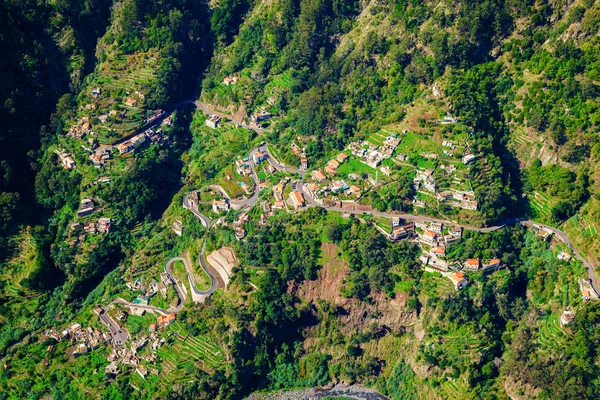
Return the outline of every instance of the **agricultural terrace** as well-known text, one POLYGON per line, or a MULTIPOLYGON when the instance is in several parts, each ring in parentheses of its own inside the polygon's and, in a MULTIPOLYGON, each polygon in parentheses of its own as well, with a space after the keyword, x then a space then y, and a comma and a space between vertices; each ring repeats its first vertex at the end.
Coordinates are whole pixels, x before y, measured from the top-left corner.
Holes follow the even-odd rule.
POLYGON ((156 72, 159 67, 160 61, 157 51, 151 51, 126 55, 108 56, 108 59, 99 66, 86 90, 80 94, 78 101, 80 105, 76 123, 83 117, 87 117, 100 144, 112 144, 131 134, 137 129, 143 125, 143 121, 152 113, 147 108, 147 97, 157 78, 156 72))
POLYGON ((201 187, 210 184, 216 184, 223 187, 229 196, 233 198, 248 194, 242 187, 245 182, 251 193, 254 183, 250 176, 241 176, 236 172, 235 159, 248 157, 250 150, 255 147, 258 142, 257 137, 254 131, 239 127, 232 123, 223 123, 216 129, 205 126, 206 115, 198 111, 194 116, 192 124, 192 131, 196 137, 190 150, 184 157, 189 173, 189 181, 192 186, 201 187))

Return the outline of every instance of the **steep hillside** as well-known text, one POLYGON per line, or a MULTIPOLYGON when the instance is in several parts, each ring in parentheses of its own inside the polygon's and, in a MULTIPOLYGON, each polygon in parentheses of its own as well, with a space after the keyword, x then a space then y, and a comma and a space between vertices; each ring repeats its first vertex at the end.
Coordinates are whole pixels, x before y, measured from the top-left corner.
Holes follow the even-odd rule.
POLYGON ((21 39, 0 42, 2 47, 24 49, 8 58, 21 66, 17 72, 0 62, 0 96, 10 127, 0 140, 14 140, 14 126, 27 121, 28 132, 42 124, 40 143, 19 147, 18 163, 30 164, 36 178, 16 184, 11 155, 0 154, 0 207, 2 246, 0 281, 0 399, 41 398, 101 398, 238 399, 250 395, 269 398, 274 392, 339 383, 367 385, 390 399, 579 399, 600 397, 600 305, 597 294, 600 259, 600 108, 600 3, 592 1, 469 0, 439 1, 221 0, 34 2, 14 0, 0 6, 12 23, 0 28, 0 39, 19 32, 21 39), (16 220, 19 196, 11 193, 28 193, 37 215, 16 220), (226 269, 210 260, 222 252, 231 256, 226 269), (25 85, 11 88, 5 70, 25 85), (21 108, 25 98, 36 92, 36 102, 21 108))

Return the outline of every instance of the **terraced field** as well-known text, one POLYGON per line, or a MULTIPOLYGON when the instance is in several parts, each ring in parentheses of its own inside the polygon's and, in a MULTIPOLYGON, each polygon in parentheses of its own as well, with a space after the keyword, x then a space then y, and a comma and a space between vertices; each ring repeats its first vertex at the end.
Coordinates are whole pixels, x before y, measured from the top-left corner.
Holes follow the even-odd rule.
POLYGON ((275 76, 271 79, 272 84, 277 87, 284 90, 291 90, 295 84, 295 80, 292 76, 292 75, 291 71, 287 71, 279 75, 275 76))
POLYGON ((446 395, 445 398, 452 399, 473 399, 476 397, 475 394, 466 382, 460 378, 452 381, 450 380, 445 382, 441 385, 442 389, 442 392, 446 395))
POLYGON ((367 138, 368 142, 377 146, 382 146, 387 136, 385 134, 381 133, 378 132, 373 134, 367 138))
POLYGON ((176 322, 171 325, 169 329, 173 331, 177 340, 172 348, 175 350, 182 350, 178 353, 187 355, 197 361, 199 361, 209 368, 215 368, 225 361, 225 356, 222 349, 203 336, 191 336, 185 331, 180 323, 176 322))
POLYGON ((544 194, 540 193, 536 191, 533 196, 529 196, 530 204, 535 213, 535 216, 539 218, 550 218, 552 214, 552 205, 553 201, 550 197, 544 194))
POLYGON ((539 329, 537 341, 540 351, 551 353, 559 353, 565 350, 566 346, 566 340, 569 334, 564 328, 560 326, 559 317, 555 314, 551 314, 550 316, 542 318, 538 322, 539 329))

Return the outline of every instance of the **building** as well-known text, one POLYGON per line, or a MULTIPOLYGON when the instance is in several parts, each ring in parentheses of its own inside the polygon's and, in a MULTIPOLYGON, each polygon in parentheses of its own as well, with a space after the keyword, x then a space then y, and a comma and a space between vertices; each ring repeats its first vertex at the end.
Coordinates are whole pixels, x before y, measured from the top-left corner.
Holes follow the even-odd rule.
POLYGON ((391 230, 390 240, 394 241, 403 239, 408 237, 408 232, 402 227, 396 227, 391 230))
POLYGON ((146 135, 143 133, 136 135, 130 139, 130 141, 134 148, 138 148, 142 146, 146 141, 146 135))
POLYGON ((136 105, 138 101, 134 98, 130 97, 128 97, 125 102, 126 105, 130 107, 132 107, 136 105))
POLYGON ((317 182, 321 182, 325 180, 327 177, 320 169, 312 172, 312 176, 317 182))
POLYGON ((431 222, 428 229, 434 232, 438 233, 442 233, 443 228, 443 224, 441 223, 437 223, 431 222))
POLYGON ((294 207, 295 208, 299 208, 304 206, 305 205, 304 198, 301 192, 293 191, 290 194, 290 198, 291 202, 294 207))
POLYGON ((432 254, 438 257, 442 257, 445 256, 445 249, 446 248, 437 246, 438 247, 432 247, 430 251, 431 253, 432 254))
POLYGON ((183 232, 183 225, 181 221, 179 220, 175 220, 173 223, 172 229, 175 233, 176 235, 181 236, 182 236, 183 232))
POLYGON ((309 169, 308 168, 308 161, 307 157, 303 154, 300 158, 300 169, 305 170, 309 169))
POLYGON ((536 226, 537 230, 536 231, 536 236, 541 238, 542 240, 546 241, 552 236, 554 232, 550 229, 549 228, 536 226))
POLYGON ((61 162, 64 168, 68 169, 72 169, 74 168, 76 164, 75 161, 71 155, 70 155, 67 154, 62 157, 61 158, 61 162))
POLYGON ((429 245, 434 245, 432 244, 436 243, 437 235, 436 233, 429 230, 424 230, 423 234, 419 234, 419 241, 429 245))
POLYGON ((442 259, 438 258, 434 256, 435 257, 432 257, 430 261, 430 265, 438 269, 438 270, 447 271, 449 267, 449 263, 446 261, 442 259))
POLYGON ((254 162, 258 164, 266 159, 266 155, 260 151, 256 151, 252 156, 254 162))
POLYGON ((468 271, 478 271, 480 267, 480 260, 477 258, 474 259, 470 258, 463 263, 463 268, 468 271))
POLYGON ((244 228, 239 226, 234 228, 234 235, 235 237, 238 241, 244 238, 246 234, 246 232, 244 228))
POLYGON ((325 171, 326 172, 330 175, 335 176, 337 174, 336 170, 337 169, 331 166, 332 165, 328 165, 324 167, 325 171))
POLYGON ((80 217, 88 215, 94 212, 94 204, 92 199, 88 198, 84 198, 81 202, 81 207, 77 214, 80 217))
POLYGON ((285 206, 284 202, 282 200, 278 200, 276 201, 275 201, 272 207, 273 210, 279 210, 284 208, 285 206))
POLYGON ((476 159, 476 156, 475 156, 471 154, 467 154, 462 157, 462 161, 464 165, 466 165, 472 162, 476 159))
POLYGON ((246 160, 239 158, 235 161, 236 168, 236 172, 240 175, 243 176, 248 176, 252 174, 251 168, 249 163, 246 160))
POLYGON ((105 367, 105 374, 113 375, 117 375, 119 372, 120 371, 118 365, 115 361, 114 361, 109 364, 109 365, 105 367))
POLYGON ((106 233, 110 232, 110 224, 112 223, 112 219, 108 218, 98 218, 98 222, 96 225, 96 227, 100 233, 106 233))
POLYGON ((570 261, 572 258, 572 256, 566 252, 564 251, 560 251, 557 256, 557 260, 558 259, 562 261, 570 261))
POLYGON ((359 186, 354 185, 350 186, 351 193, 353 194, 357 197, 360 197, 361 193, 361 190, 359 186))
POLYGON ((450 274, 448 277, 452 282, 455 288, 455 290, 459 290, 465 287, 468 283, 466 276, 463 272, 458 271, 450 274))
POLYGON ((347 160, 349 156, 344 152, 338 154, 336 158, 336 159, 340 164, 347 160))
POLYGON ((493 270, 502 268, 504 266, 502 262, 499 258, 494 258, 496 259, 489 260, 491 261, 487 264, 483 266, 483 270, 493 270))
POLYGON ((251 121, 255 123, 257 123, 268 120, 268 119, 272 118, 272 114, 264 110, 260 112, 256 114, 255 114, 251 117, 251 121))
POLYGON ((474 201, 462 201, 459 203, 459 207, 469 210, 476 211, 478 207, 478 203, 474 201))
POLYGON ((220 213, 222 211, 227 211, 229 208, 229 203, 226 198, 221 200, 213 200, 212 205, 212 211, 216 213, 220 213))
POLYGON ((560 323, 561 327, 568 325, 574 321, 575 317, 575 313, 569 310, 564 310, 560 318, 560 323))
POLYGON ((232 77, 228 76, 224 78, 223 83, 228 86, 231 85, 236 84, 238 79, 237 77, 232 77))
POLYGON ((205 125, 212 128, 217 129, 221 121, 221 117, 220 117, 216 115, 212 115, 205 121, 205 125))
POLYGON ((157 325, 160 326, 167 326, 174 322, 176 319, 176 314, 172 313, 169 314, 158 316, 157 325))
POLYGON ((382 166, 380 169, 380 170, 384 175, 389 176, 392 174, 392 170, 388 167, 386 166, 382 166))

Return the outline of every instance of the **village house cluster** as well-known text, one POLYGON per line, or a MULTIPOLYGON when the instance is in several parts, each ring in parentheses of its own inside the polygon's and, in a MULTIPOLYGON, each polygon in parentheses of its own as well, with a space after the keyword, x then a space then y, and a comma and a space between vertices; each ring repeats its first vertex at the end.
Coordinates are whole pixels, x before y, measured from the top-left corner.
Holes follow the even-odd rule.
POLYGON ((367 165, 373 168, 377 168, 383 160, 391 158, 401 141, 396 134, 392 134, 386 138, 382 146, 378 146, 367 141, 360 142, 352 142, 348 147, 353 155, 358 158, 367 165))
POLYGON ((460 289, 467 285, 468 281, 466 272, 490 271, 506 267, 499 258, 492 259, 485 263, 477 258, 468 258, 462 261, 458 261, 450 262, 447 257, 447 251, 449 246, 461 240, 462 236, 462 227, 446 227, 441 223, 429 221, 414 223, 417 231, 417 240, 421 246, 423 252, 419 260, 427 272, 438 272, 447 277, 451 280, 456 290, 460 289))
POLYGON ((75 358, 90 351, 96 350, 102 343, 110 342, 111 336, 109 332, 103 332, 97 329, 91 327, 83 328, 78 322, 59 332, 54 327, 43 332, 41 338, 52 338, 58 342, 69 341, 74 345, 67 350, 70 355, 75 358))
POLYGON ((105 373, 109 375, 116 376, 121 372, 120 365, 129 365, 136 368, 135 371, 140 377, 144 378, 150 373, 158 376, 159 370, 140 363, 144 361, 148 364, 156 364, 158 360, 157 350, 166 344, 166 339, 159 336, 157 330, 157 325, 160 330, 176 320, 175 314, 168 314, 159 316, 156 323, 149 326, 148 332, 141 333, 138 337, 132 339, 128 346, 114 347, 107 358, 110 363, 105 369, 105 373), (148 346, 149 351, 139 352, 148 346))
MULTIPOLYGON (((73 139, 80 139, 87 135, 96 135, 92 130, 92 125, 91 125, 89 117, 85 116, 82 116, 77 123, 70 128, 66 136, 73 139)), ((88 105, 87 109, 95 109, 95 105, 88 105)))
MULTIPOLYGON (((144 282, 143 278, 139 277, 132 282, 126 282, 126 285, 133 293, 142 292, 134 299, 133 304, 145 306, 149 304, 150 299, 160 292, 163 298, 167 298, 169 288, 173 283, 168 274, 163 272, 160 276, 160 281, 152 279, 146 283, 144 282)), ((175 298, 173 306, 177 306, 175 298)))
POLYGON ((121 155, 126 155, 134 152, 139 149, 146 144, 162 143, 166 143, 169 139, 163 134, 161 129, 155 130, 150 128, 142 132, 137 134, 132 137, 117 144, 115 146, 121 155))
POLYGON ((73 157, 70 153, 68 153, 63 149, 59 149, 61 150, 54 150, 55 154, 57 154, 62 166, 66 169, 73 169, 76 165, 76 163, 73 157))

